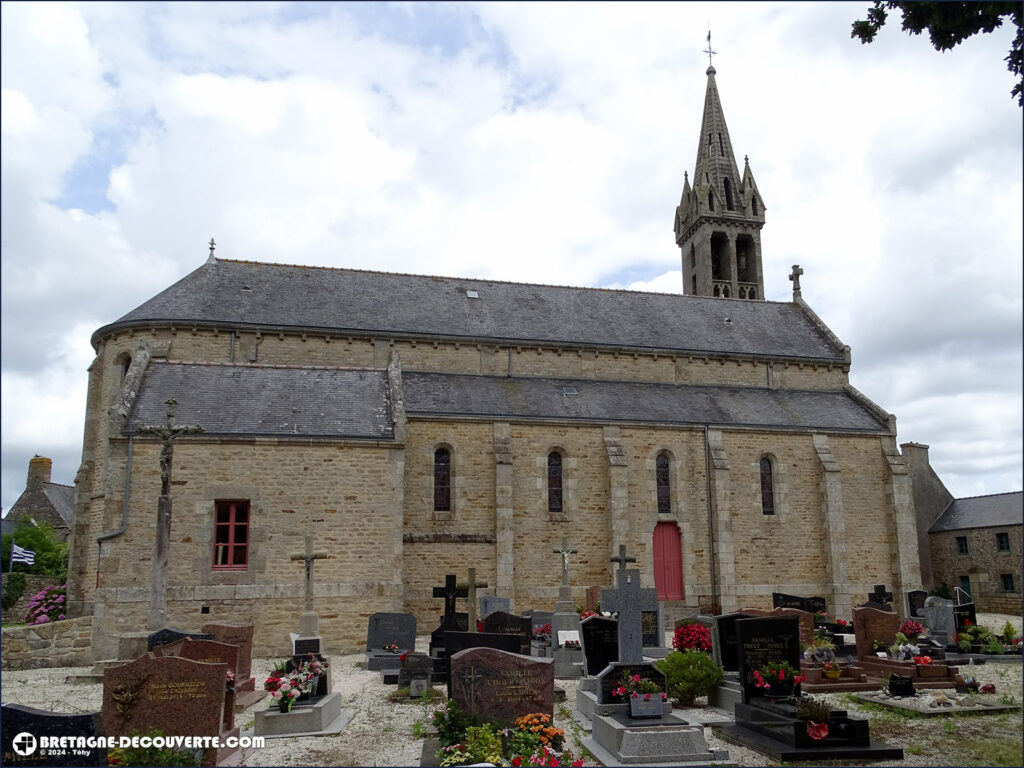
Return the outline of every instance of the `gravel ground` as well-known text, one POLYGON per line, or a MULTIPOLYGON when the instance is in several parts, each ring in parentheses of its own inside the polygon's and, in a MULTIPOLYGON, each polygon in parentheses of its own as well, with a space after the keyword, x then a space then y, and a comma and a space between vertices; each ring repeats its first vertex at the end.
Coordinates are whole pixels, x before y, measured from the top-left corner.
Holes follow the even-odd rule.
MULTIPOLYGON (((418 766, 423 740, 413 735, 429 725, 433 703, 391 703, 386 698, 395 688, 382 684, 380 673, 361 669, 362 654, 331 658, 332 689, 341 695, 343 708, 353 710, 353 719, 338 736, 268 739, 264 748, 244 750, 243 764, 251 766, 418 766)), ((871 718, 872 738, 905 748, 905 760, 872 763, 881 766, 1021 765, 1022 729, 1020 711, 1011 714, 925 718, 908 718, 895 713, 865 709, 838 693, 823 696, 836 707, 871 718), (1002 752, 988 752, 994 743, 1004 745, 1002 752)), ((2 702, 19 703, 47 710, 74 713, 99 711, 102 699, 102 685, 68 685, 63 682, 68 675, 88 673, 89 668, 53 668, 2 672, 2 702)), ((974 669, 980 683, 995 683, 998 692, 986 700, 997 701, 1003 696, 1013 696, 1019 705, 1023 697, 1021 664, 985 664, 974 669)), ((577 755, 581 752, 578 741, 585 735, 569 717, 576 695, 576 681, 555 681, 567 693, 565 705, 556 704, 555 724, 567 731, 567 744, 577 755)), ((776 764, 756 752, 719 740, 711 727, 704 728, 709 748, 729 750, 729 763, 741 766, 767 766, 776 764)), ((691 721, 705 723, 732 718, 720 710, 696 707, 682 710, 691 721)), ((979 613, 979 624, 1000 630, 1008 618, 1020 630, 1022 618, 979 613)), ((258 685, 273 667, 273 659, 253 659, 253 669, 258 685)), ((254 707, 235 717, 243 733, 253 725, 254 707)), ((428 638, 421 637, 416 644, 425 648, 428 638)), ((588 754, 585 765, 598 765, 588 754)), ((255 707, 266 707, 266 699, 255 707)))

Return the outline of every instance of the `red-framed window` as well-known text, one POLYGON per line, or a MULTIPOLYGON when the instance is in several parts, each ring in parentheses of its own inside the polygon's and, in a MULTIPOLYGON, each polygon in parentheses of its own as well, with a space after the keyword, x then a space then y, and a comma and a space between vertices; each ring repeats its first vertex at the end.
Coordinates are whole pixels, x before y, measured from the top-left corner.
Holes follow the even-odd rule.
POLYGON ((233 500, 231 501, 216 501, 215 506, 215 516, 213 562, 213 570, 246 570, 248 561, 250 506, 248 500, 233 500))

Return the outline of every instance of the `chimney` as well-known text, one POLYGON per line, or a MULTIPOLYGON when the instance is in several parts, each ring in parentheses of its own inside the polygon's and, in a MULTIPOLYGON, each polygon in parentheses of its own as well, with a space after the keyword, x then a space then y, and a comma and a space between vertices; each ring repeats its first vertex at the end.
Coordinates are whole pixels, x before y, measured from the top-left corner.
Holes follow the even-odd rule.
POLYGON ((26 490, 37 490, 41 489, 43 484, 51 482, 52 459, 36 455, 30 460, 29 465, 26 490))

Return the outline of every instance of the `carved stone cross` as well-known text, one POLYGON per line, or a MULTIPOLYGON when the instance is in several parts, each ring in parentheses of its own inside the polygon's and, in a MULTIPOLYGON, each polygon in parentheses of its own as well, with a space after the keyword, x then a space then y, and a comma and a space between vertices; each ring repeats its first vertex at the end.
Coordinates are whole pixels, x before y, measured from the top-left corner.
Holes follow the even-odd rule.
POLYGON ((640 571, 633 569, 619 570, 618 588, 602 590, 601 597, 601 609, 618 613, 618 661, 623 664, 643 663, 642 611, 657 610, 657 590, 653 588, 643 588, 641 584, 640 571))
POLYGON ((633 563, 637 562, 637 558, 626 555, 626 545, 620 545, 619 550, 619 556, 610 558, 610 562, 618 563, 617 573, 620 575, 627 569, 627 563, 633 563))
POLYGON ((319 559, 325 559, 329 556, 324 552, 313 552, 313 539, 312 535, 305 535, 305 553, 301 554, 294 554, 289 558, 293 561, 304 561, 305 565, 305 598, 304 611, 313 611, 313 582, 312 571, 313 561, 319 559))
POLYGON ((459 584, 457 588, 466 590, 466 596, 468 600, 468 611, 467 630, 472 633, 476 633, 477 614, 476 605, 477 607, 476 589, 489 587, 486 582, 476 582, 476 569, 471 567, 468 571, 468 582, 464 584, 459 584))
POLYGON ((574 548, 569 548, 566 537, 563 535, 560 548, 553 549, 552 552, 561 555, 562 565, 562 586, 568 586, 568 569, 569 555, 578 554, 578 550, 574 548))
POLYGON ((205 431, 198 425, 174 425, 177 403, 173 397, 164 402, 167 407, 165 424, 161 426, 147 425, 138 428, 135 434, 157 436, 162 442, 160 458, 161 478, 161 493, 158 501, 156 534, 155 539, 149 613, 147 619, 147 626, 152 631, 158 631, 166 626, 166 607, 167 569, 172 507, 170 494, 173 458, 173 442, 178 436, 200 434, 205 431))
POLYGON ((805 271, 798 265, 793 265, 791 274, 790 274, 789 279, 793 284, 793 291, 795 296, 799 296, 801 292, 800 277, 805 271))

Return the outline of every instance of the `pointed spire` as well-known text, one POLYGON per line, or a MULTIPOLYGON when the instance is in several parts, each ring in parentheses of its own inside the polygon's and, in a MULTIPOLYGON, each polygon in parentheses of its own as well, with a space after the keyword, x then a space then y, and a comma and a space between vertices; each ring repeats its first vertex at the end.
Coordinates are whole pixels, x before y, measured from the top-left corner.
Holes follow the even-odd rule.
POLYGON ((739 190, 740 177, 715 80, 716 70, 710 66, 707 71, 708 79, 704 107, 704 111, 695 167, 694 189, 699 191, 701 205, 707 210, 716 204, 709 202, 708 194, 712 192, 719 210, 740 211, 739 190))

